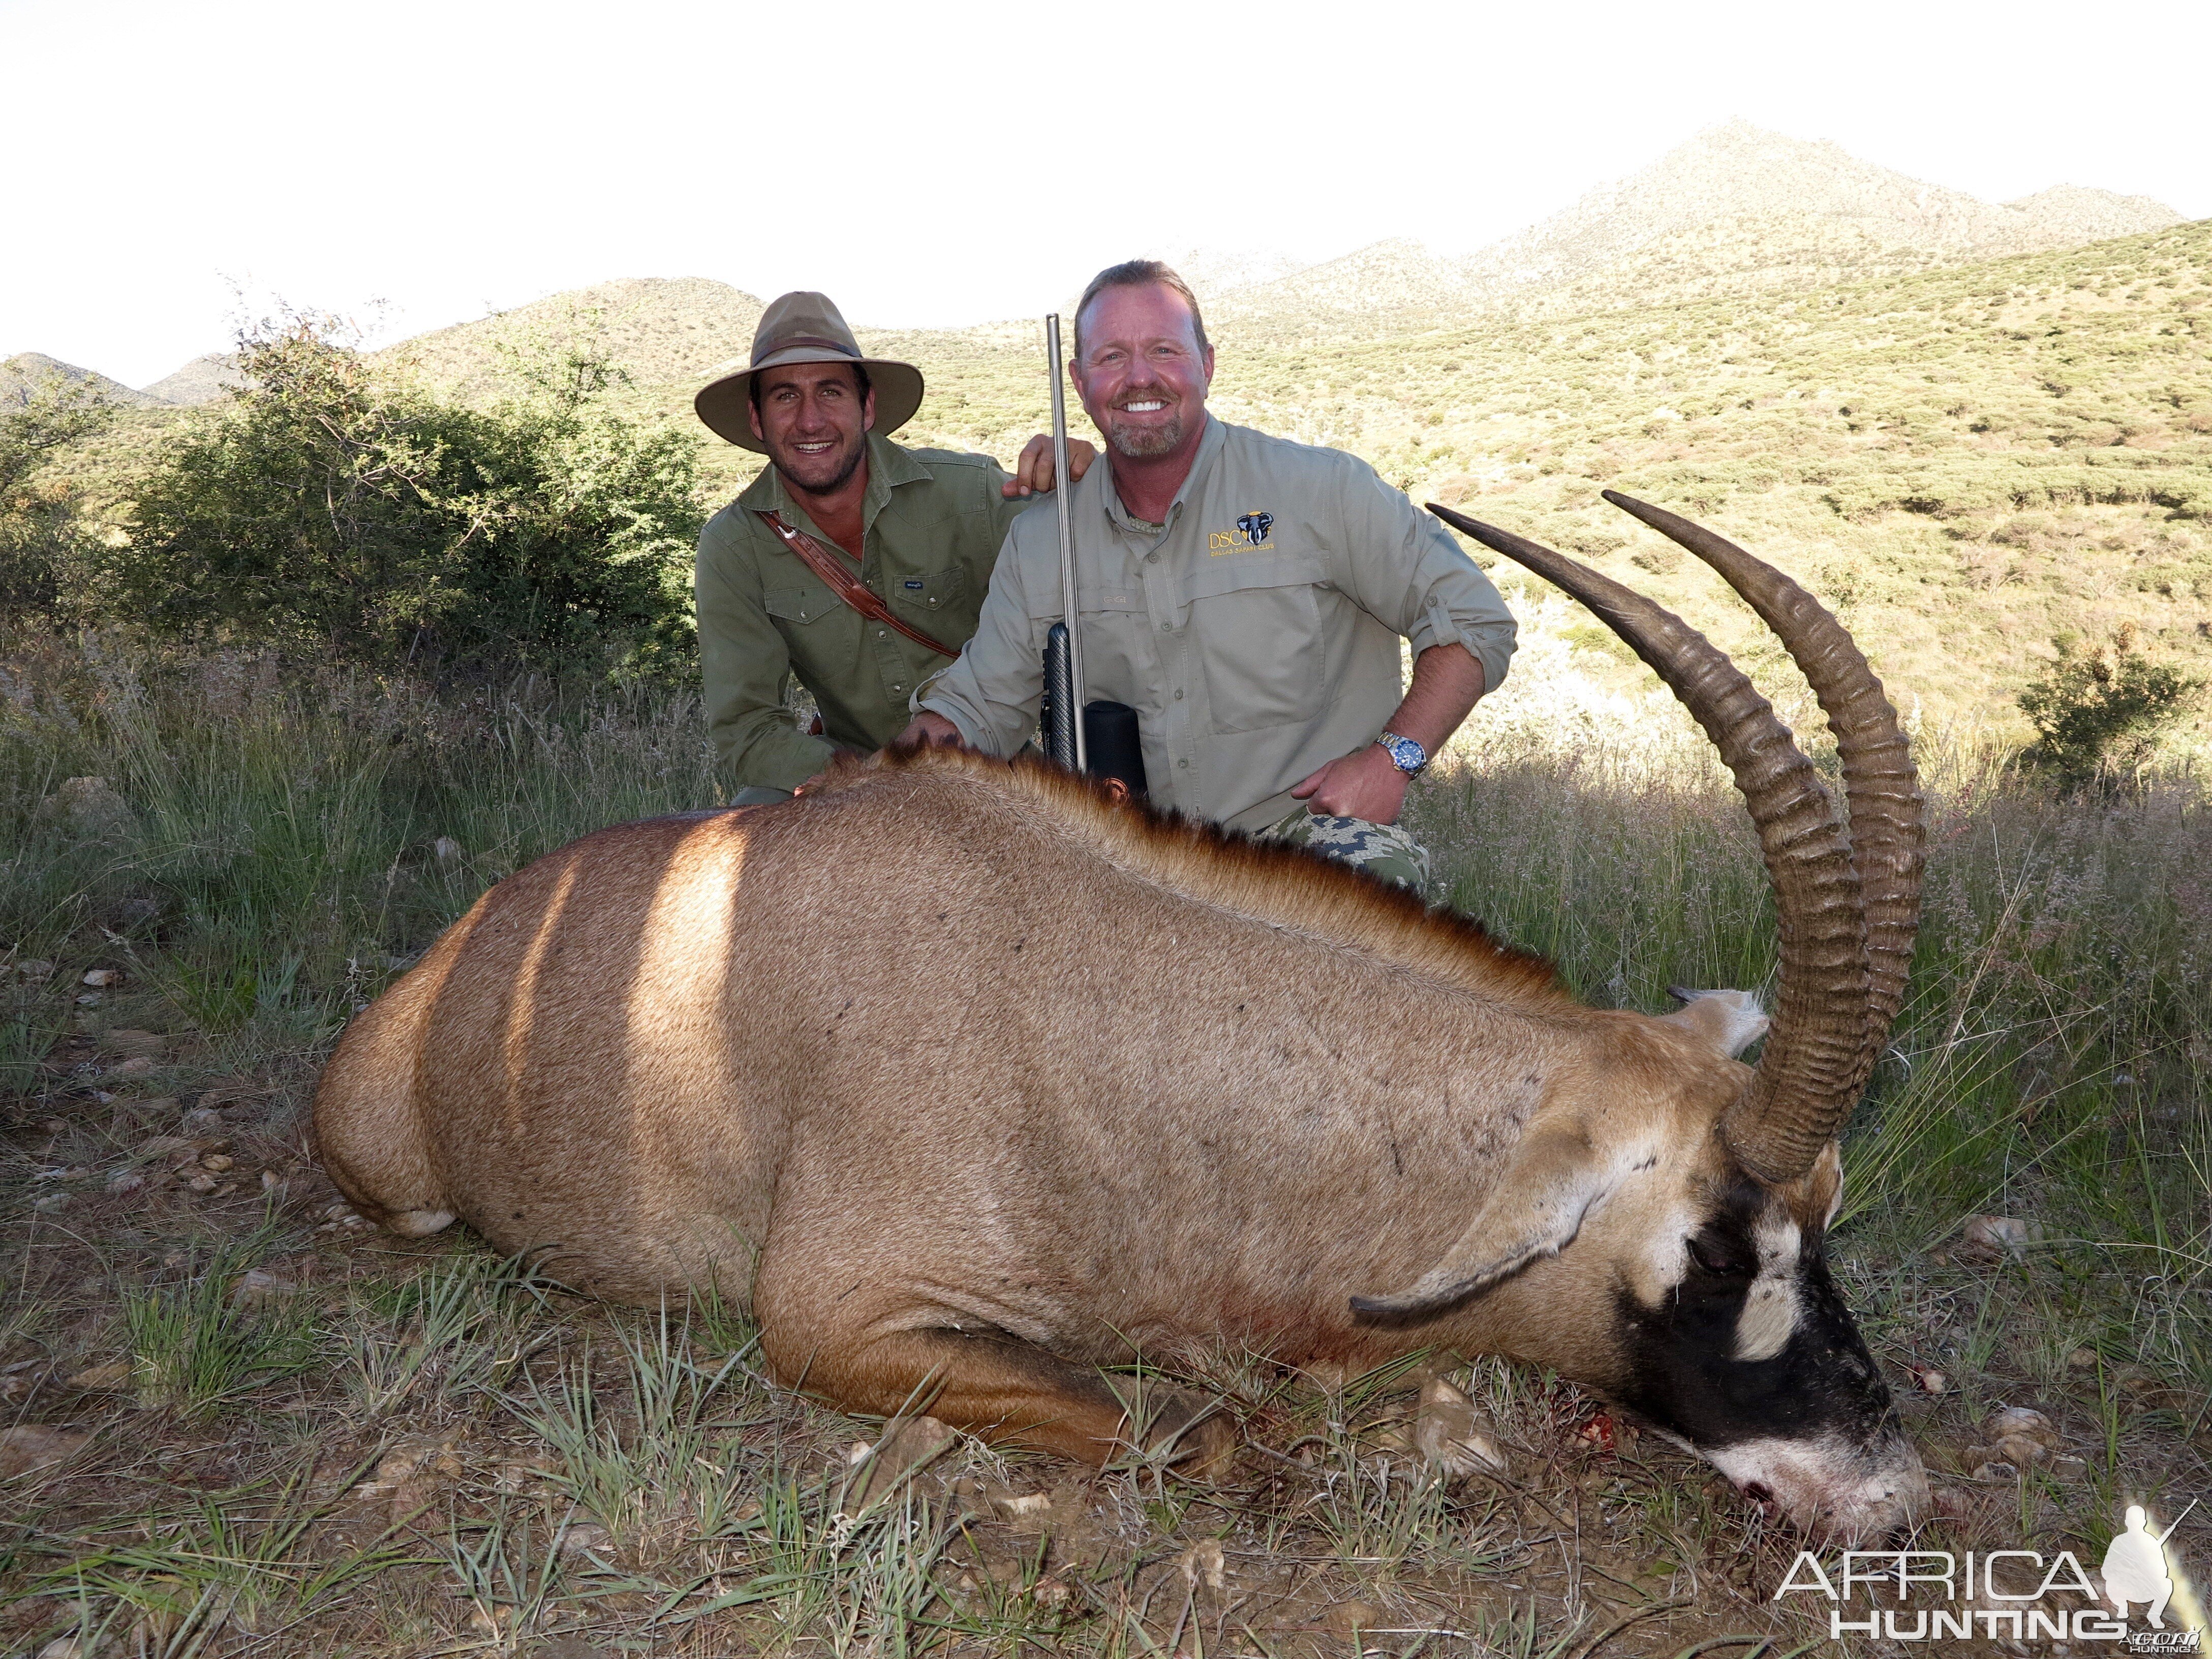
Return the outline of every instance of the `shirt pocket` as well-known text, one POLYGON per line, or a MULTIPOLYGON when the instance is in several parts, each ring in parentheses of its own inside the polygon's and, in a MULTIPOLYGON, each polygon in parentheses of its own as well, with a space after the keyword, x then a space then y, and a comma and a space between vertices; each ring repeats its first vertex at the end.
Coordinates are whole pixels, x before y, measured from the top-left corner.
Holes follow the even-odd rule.
POLYGON ((780 630, 788 637, 793 634, 792 624, 806 624, 818 621, 822 616, 843 606, 825 587, 809 588, 776 588, 763 590, 763 605, 768 615, 775 620, 780 630))
POLYGON ((1328 578, 1324 562, 1304 556, 1231 556, 1212 561, 1192 574, 1184 586, 1194 646, 1207 686, 1212 731, 1223 733, 1250 732, 1316 720, 1327 701, 1326 653, 1320 589, 1328 578))
POLYGON ((933 572, 911 574, 891 580, 889 585, 891 608, 926 632, 942 638, 939 629, 933 625, 933 620, 957 613, 967 590, 966 571, 956 566, 933 572))

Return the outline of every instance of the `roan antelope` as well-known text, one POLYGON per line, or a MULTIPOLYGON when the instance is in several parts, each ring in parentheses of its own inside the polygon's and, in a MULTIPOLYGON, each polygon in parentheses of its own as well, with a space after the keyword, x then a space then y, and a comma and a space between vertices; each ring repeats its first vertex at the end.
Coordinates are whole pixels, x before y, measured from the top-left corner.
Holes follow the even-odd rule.
MULTIPOLYGON (((1673 615, 1573 560, 1441 508, 1444 519, 1575 593, 1655 667, 1719 746, 1756 823, 1780 915, 1780 987, 1771 1027, 1748 994, 1703 994, 1663 1018, 1580 1006, 1542 963, 1334 865, 1109 803, 1083 780, 943 750, 853 765, 790 805, 684 814, 603 830, 547 856, 492 889, 349 1030, 319 1087, 314 1134, 332 1179, 369 1217, 410 1235, 465 1220, 501 1251, 542 1250, 558 1277, 606 1297, 651 1302, 711 1281, 750 1306, 777 1376, 854 1412, 912 1408, 980 1433, 1100 1462, 1134 1433, 1100 1364, 1225 1337, 1300 1367, 1363 1369, 1421 1347, 1539 1362, 1610 1397, 1822 1537, 1868 1538, 1909 1521, 1925 1502, 1926 1479, 1822 1257, 1842 1179, 1834 1138, 1882 1048, 1900 997, 1917 915, 1923 814, 1906 744, 1877 681, 1838 621, 1784 575, 1687 520, 1608 494, 1717 569, 1772 628, 1808 675, 1839 743, 1847 823, 1767 703, 1723 653, 1673 615), (1755 1070, 1733 1058, 1765 1032, 1755 1070)), ((1228 1425, 1184 1401, 1149 1426, 1217 1462, 1231 1447, 1228 1425)))

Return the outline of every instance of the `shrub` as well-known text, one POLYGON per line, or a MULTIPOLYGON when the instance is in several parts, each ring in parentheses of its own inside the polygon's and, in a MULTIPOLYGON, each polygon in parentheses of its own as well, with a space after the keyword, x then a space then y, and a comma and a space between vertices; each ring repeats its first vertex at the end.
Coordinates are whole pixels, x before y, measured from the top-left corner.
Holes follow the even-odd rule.
POLYGON ((90 574, 97 561, 96 545, 83 523, 75 488, 44 477, 54 457, 105 432, 114 421, 116 410, 87 386, 52 374, 42 385, 19 393, 0 413, 0 610, 16 616, 73 619, 92 586, 90 574))
POLYGON ((2018 704, 2039 735, 2026 758, 2070 790, 2132 782, 2154 756, 2162 740, 2186 713, 2205 681, 2143 655, 2132 623, 2117 629, 2108 641, 2084 652, 2070 635, 2055 639, 2059 659, 2049 674, 2031 682, 2019 695, 2018 704))
POLYGON ((357 660, 489 671, 516 666, 665 672, 686 659, 691 635, 685 577, 697 528, 695 440, 672 429, 643 429, 606 411, 601 397, 612 376, 603 357, 544 353, 523 363, 526 392, 483 410, 449 404, 341 344, 328 320, 296 318, 240 343, 246 386, 143 485, 137 499, 138 530, 117 576, 136 612, 157 627, 205 635, 276 636, 357 660))

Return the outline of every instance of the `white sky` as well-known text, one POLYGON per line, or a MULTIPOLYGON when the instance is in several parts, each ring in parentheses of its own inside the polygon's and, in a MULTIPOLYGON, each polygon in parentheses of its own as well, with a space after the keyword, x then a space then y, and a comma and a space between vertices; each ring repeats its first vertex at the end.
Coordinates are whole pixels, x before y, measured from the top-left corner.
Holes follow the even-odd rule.
POLYGON ((0 0, 0 83, 9 89, 0 156, 0 355, 37 349, 141 386, 228 342, 238 294, 362 316, 380 301, 386 339, 615 276, 710 276, 761 295, 821 287, 859 324, 957 324, 1045 311, 1103 264, 1146 248, 1250 246, 1322 258, 1394 234, 1465 250, 1508 234, 1732 115, 1996 201, 2065 181, 2157 197, 2190 217, 2212 216, 2212 141, 2203 125, 2212 3, 2153 0, 2121 8, 1880 0, 1846 3, 1364 3, 997 5, 943 3, 476 3, 474 0, 0 0))

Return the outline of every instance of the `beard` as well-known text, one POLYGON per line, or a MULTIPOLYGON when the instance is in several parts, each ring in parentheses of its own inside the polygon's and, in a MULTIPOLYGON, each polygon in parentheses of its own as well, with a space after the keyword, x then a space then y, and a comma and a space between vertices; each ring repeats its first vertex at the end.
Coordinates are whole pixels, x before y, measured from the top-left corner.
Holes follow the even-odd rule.
POLYGON ((856 437, 844 448, 815 455, 804 455, 791 445, 770 445, 771 459, 787 485, 808 495, 825 495, 836 493, 851 479, 866 454, 865 437, 856 437))
POLYGON ((1182 442, 1183 425, 1179 411, 1159 426, 1138 427, 1109 418, 1105 435, 1109 445, 1116 453, 1128 459, 1143 459, 1170 453, 1182 442))

